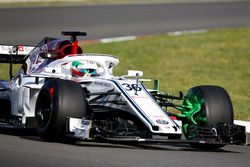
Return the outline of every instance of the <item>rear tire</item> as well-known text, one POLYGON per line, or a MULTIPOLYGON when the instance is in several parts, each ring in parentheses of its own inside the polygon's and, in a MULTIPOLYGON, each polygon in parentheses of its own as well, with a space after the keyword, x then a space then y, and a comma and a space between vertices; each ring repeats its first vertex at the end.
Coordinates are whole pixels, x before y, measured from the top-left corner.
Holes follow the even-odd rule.
MULTIPOLYGON (((234 116, 232 103, 228 93, 227 92, 224 88, 217 86, 198 86, 191 88, 188 92, 188 94, 191 94, 196 96, 199 102, 200 100, 201 104, 201 109, 200 114, 205 115, 205 116, 207 120, 206 125, 199 125, 197 126, 202 126, 211 127, 216 124, 221 123, 233 124, 234 116)), ((224 144, 214 144, 216 145, 210 144, 191 144, 191 146, 202 149, 216 149, 220 148, 224 146, 224 144)))
POLYGON ((53 79, 46 82, 40 91, 37 100, 35 112, 35 116, 37 121, 37 131, 40 136, 43 140, 50 141, 57 141, 63 139, 66 131, 66 123, 68 117, 81 118, 86 116, 87 108, 87 102, 84 93, 79 83, 67 80, 53 79))

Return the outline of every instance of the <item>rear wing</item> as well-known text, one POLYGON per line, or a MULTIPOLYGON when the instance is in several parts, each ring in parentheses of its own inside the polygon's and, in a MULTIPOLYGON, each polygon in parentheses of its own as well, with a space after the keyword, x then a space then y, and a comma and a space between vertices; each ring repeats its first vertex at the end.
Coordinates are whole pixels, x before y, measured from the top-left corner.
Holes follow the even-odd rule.
POLYGON ((35 47, 31 46, 15 45, 17 46, 9 45, 1 45, 0 43, 0 63, 7 63, 22 64, 25 58, 35 47))

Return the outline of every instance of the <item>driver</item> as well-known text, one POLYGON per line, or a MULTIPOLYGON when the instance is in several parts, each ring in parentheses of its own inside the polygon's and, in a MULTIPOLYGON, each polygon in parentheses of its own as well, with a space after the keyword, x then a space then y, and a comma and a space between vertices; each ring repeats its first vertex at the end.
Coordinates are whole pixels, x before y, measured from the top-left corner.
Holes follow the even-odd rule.
POLYGON ((96 63, 89 61, 73 61, 70 69, 71 73, 72 76, 77 77, 86 77, 97 76, 97 68, 98 68, 96 63))

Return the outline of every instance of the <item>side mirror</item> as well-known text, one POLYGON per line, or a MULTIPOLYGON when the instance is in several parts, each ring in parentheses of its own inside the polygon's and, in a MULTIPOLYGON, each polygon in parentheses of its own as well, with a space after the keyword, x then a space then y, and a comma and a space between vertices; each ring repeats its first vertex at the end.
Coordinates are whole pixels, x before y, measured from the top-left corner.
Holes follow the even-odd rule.
POLYGON ((143 76, 143 72, 142 71, 132 70, 128 70, 128 74, 127 77, 142 77, 143 76))

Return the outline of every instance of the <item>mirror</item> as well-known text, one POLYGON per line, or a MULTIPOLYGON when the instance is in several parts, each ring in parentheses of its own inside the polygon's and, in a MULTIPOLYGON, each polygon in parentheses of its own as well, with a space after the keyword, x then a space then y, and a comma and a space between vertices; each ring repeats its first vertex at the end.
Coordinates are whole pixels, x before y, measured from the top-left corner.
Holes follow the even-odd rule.
POLYGON ((143 72, 142 71, 132 70, 128 70, 128 74, 127 77, 142 77, 143 76, 143 72))

